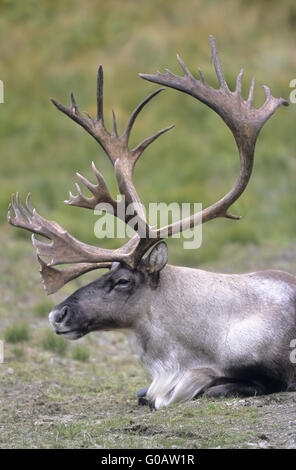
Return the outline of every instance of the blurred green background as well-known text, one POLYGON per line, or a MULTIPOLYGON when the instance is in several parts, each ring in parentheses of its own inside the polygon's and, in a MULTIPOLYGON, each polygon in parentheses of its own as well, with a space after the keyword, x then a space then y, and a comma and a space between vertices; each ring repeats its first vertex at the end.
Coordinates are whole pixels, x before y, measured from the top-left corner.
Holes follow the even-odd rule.
MULTIPOLYGON (((226 78, 232 90, 238 71, 244 66, 243 94, 246 98, 252 76, 256 77, 255 107, 261 106, 265 98, 263 84, 269 85, 274 96, 288 98, 291 91, 289 84, 296 74, 295 34, 296 26, 296 5, 294 1, 216 1, 193 0, 107 1, 29 0, 22 2, 2 0, 0 4, 0 78, 4 81, 5 103, 0 106, 1 155, 0 162, 0 192, 1 236, 4 241, 14 239, 23 245, 23 239, 30 241, 28 233, 9 227, 5 220, 11 192, 19 191, 23 198, 31 190, 33 203, 41 214, 62 224, 77 237, 91 243, 97 243, 92 230, 96 219, 91 211, 66 206, 62 202, 74 187, 76 170, 93 180, 90 162, 94 160, 116 196, 116 185, 111 165, 100 147, 84 130, 56 110, 49 100, 51 96, 68 105, 70 90, 74 93, 81 111, 85 110, 94 116, 95 110, 96 69, 99 63, 103 64, 105 76, 104 97, 105 121, 111 130, 111 108, 116 110, 119 130, 123 131, 130 113, 141 100, 157 87, 137 77, 138 72, 154 73, 167 67, 180 74, 176 51, 195 75, 200 67, 211 86, 218 86, 210 56, 209 35, 215 35, 226 78)), ((238 157, 233 138, 225 124, 215 113, 187 95, 168 89, 145 108, 137 120, 131 139, 132 145, 173 122, 177 126, 158 140, 144 153, 136 167, 135 182, 144 203, 152 201, 202 202, 204 207, 215 201, 231 188, 238 172, 238 157)), ((254 175, 246 191, 232 211, 243 216, 241 221, 217 220, 203 226, 203 246, 194 252, 183 250, 181 240, 170 240, 170 262, 195 266, 212 266, 229 263, 239 270, 244 268, 237 260, 251 247, 273 250, 283 249, 294 241, 296 236, 296 162, 295 127, 296 105, 285 108, 281 107, 264 128, 257 142, 254 175)), ((114 246, 114 241, 102 240, 101 246, 114 246)))

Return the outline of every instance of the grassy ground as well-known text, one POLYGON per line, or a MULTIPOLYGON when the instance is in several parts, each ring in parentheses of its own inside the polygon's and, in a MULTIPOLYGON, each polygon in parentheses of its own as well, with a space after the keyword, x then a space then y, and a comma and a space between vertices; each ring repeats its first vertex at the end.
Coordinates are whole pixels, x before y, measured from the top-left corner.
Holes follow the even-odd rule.
MULTIPOLYGON (((51 307, 76 288, 94 277, 93 272, 75 281, 52 297, 46 297, 40 285, 38 269, 28 235, 6 225, 6 213, 10 195, 17 190, 24 196, 31 190, 33 203, 45 217, 56 220, 86 242, 98 243, 93 234, 94 217, 91 212, 62 205, 68 190, 72 190, 76 170, 92 179, 90 163, 93 158, 116 195, 116 188, 111 168, 103 153, 87 134, 59 112, 48 102, 51 95, 63 103, 69 103, 69 92, 74 91, 81 109, 95 113, 95 79, 98 62, 104 65, 106 123, 111 125, 111 109, 115 108, 122 131, 132 109, 155 87, 137 77, 138 72, 152 72, 167 67, 174 71, 179 71, 174 54, 178 51, 193 73, 200 67, 211 85, 216 86, 208 41, 209 33, 216 37, 226 77, 233 88, 240 67, 245 66, 244 96, 252 76, 256 77, 255 105, 260 106, 264 99, 262 84, 268 84, 275 96, 289 97, 289 84, 296 71, 295 38, 296 15, 295 2, 287 0, 284 6, 276 1, 254 1, 156 0, 145 2, 112 0, 108 2, 85 0, 82 7, 78 0, 60 2, 53 0, 17 2, 2 0, 0 4, 0 78, 4 83, 5 103, 0 105, 0 133, 1 145, 0 168, 0 339, 5 341, 5 363, 0 366, 0 447, 177 447, 295 447, 295 394, 284 394, 254 399, 211 401, 201 400, 154 413, 137 406, 135 395, 137 389, 150 383, 148 375, 130 352, 124 333, 95 333, 71 344, 51 334, 47 319, 51 307)), ((236 272, 274 267, 296 273, 295 104, 286 109, 280 109, 263 130, 257 145, 254 176, 246 192, 232 211, 244 216, 240 222, 218 220, 204 227, 202 248, 195 252, 183 250, 179 240, 169 240, 170 263, 236 272)), ((239 168, 233 140, 222 121, 210 110, 186 96, 168 89, 140 115, 132 137, 132 145, 170 123, 176 123, 176 128, 158 141, 144 154, 136 169, 136 184, 145 203, 152 201, 202 202, 207 205, 222 196, 232 185, 239 168)), ((114 246, 110 240, 101 240, 101 246, 114 246)))

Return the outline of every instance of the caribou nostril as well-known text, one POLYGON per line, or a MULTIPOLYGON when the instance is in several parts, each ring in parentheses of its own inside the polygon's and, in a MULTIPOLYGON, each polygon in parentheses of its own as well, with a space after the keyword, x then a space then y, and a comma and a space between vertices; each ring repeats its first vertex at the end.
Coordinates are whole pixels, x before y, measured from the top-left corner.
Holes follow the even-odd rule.
POLYGON ((65 318, 69 311, 69 307, 65 306, 61 309, 61 311, 56 314, 54 318, 54 321, 57 323, 61 323, 65 318))

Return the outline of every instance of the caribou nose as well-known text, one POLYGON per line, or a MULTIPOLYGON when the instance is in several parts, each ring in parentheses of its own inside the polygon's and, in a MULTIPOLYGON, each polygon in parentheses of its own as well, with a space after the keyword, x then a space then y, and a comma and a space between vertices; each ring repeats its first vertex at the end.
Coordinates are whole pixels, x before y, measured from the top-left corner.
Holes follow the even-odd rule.
POLYGON ((70 310, 68 306, 65 306, 60 309, 54 309, 49 315, 49 320, 51 324, 59 324, 63 322, 68 314, 70 310))

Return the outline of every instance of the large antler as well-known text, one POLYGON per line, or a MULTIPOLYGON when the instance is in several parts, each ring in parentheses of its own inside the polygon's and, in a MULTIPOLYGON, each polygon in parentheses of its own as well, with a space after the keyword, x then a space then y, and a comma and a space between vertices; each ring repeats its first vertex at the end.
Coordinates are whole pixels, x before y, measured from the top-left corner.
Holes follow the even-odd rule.
POLYGON ((41 267, 41 274, 48 294, 54 292, 67 282, 90 270, 110 266, 115 261, 121 261, 133 268, 137 266, 144 253, 162 238, 167 237, 218 217, 240 218, 229 213, 229 208, 240 196, 246 188, 252 172, 255 145, 260 129, 281 104, 288 105, 287 101, 281 98, 277 99, 272 96, 268 87, 264 87, 266 92, 266 101, 260 109, 253 108, 254 78, 246 101, 242 99, 241 92, 242 69, 238 75, 235 92, 230 91, 225 81, 214 38, 210 37, 212 55, 216 72, 220 86, 219 90, 209 87, 200 71, 200 80, 195 79, 178 56, 185 75, 183 77, 177 76, 168 71, 164 74, 150 75, 140 74, 144 79, 177 89, 193 96, 210 107, 222 117, 234 135, 240 157, 240 172, 234 187, 221 199, 202 211, 162 228, 151 228, 146 221, 145 214, 133 182, 133 174, 135 163, 150 143, 173 126, 163 129, 145 140, 133 149, 129 149, 128 144, 131 131, 136 118, 144 106, 163 89, 157 90, 142 101, 132 114, 124 133, 119 137, 114 111, 113 115, 113 134, 109 133, 104 126, 103 111, 103 71, 101 65, 98 70, 97 93, 97 116, 95 120, 87 114, 83 116, 80 112, 72 93, 70 107, 66 107, 52 100, 56 107, 80 125, 99 142, 113 164, 120 193, 125 197, 125 207, 133 203, 135 215, 128 215, 125 210, 123 217, 117 210, 117 202, 113 199, 101 174, 93 163, 93 170, 97 180, 97 184, 92 183, 78 173, 78 177, 91 193, 91 197, 85 197, 77 183, 77 196, 71 194, 67 203, 71 205, 93 209, 100 203, 105 203, 111 207, 113 215, 122 218, 127 224, 136 214, 139 226, 134 228, 138 233, 119 249, 109 250, 85 244, 74 238, 56 222, 44 219, 32 208, 28 197, 26 209, 20 202, 18 196, 12 198, 8 213, 8 220, 13 225, 43 236, 50 240, 50 243, 44 243, 32 237, 41 267), (78 263, 77 265, 60 270, 52 267, 56 264, 78 263), (50 257, 50 261, 47 265, 40 256, 50 257))
POLYGON ((208 106, 221 116, 233 134, 237 145, 240 157, 240 172, 234 187, 221 199, 199 213, 170 225, 159 230, 158 237, 168 232, 168 236, 193 227, 200 221, 201 214, 203 223, 218 217, 224 217, 236 219, 240 218, 229 213, 228 209, 238 199, 245 189, 249 181, 253 167, 254 151, 257 138, 262 127, 281 104, 288 106, 288 102, 282 98, 277 99, 272 96, 269 88, 265 85, 266 100, 260 109, 255 109, 253 105, 254 77, 250 89, 248 99, 244 100, 241 95, 241 82, 243 74, 242 68, 237 76, 235 92, 230 91, 225 80, 216 45, 215 39, 210 35, 210 42, 213 61, 220 88, 214 89, 208 85, 200 71, 200 81, 194 78, 178 55, 177 58, 184 72, 184 76, 178 76, 169 71, 164 74, 158 72, 157 75, 139 74, 144 79, 182 91, 194 97, 208 106))

